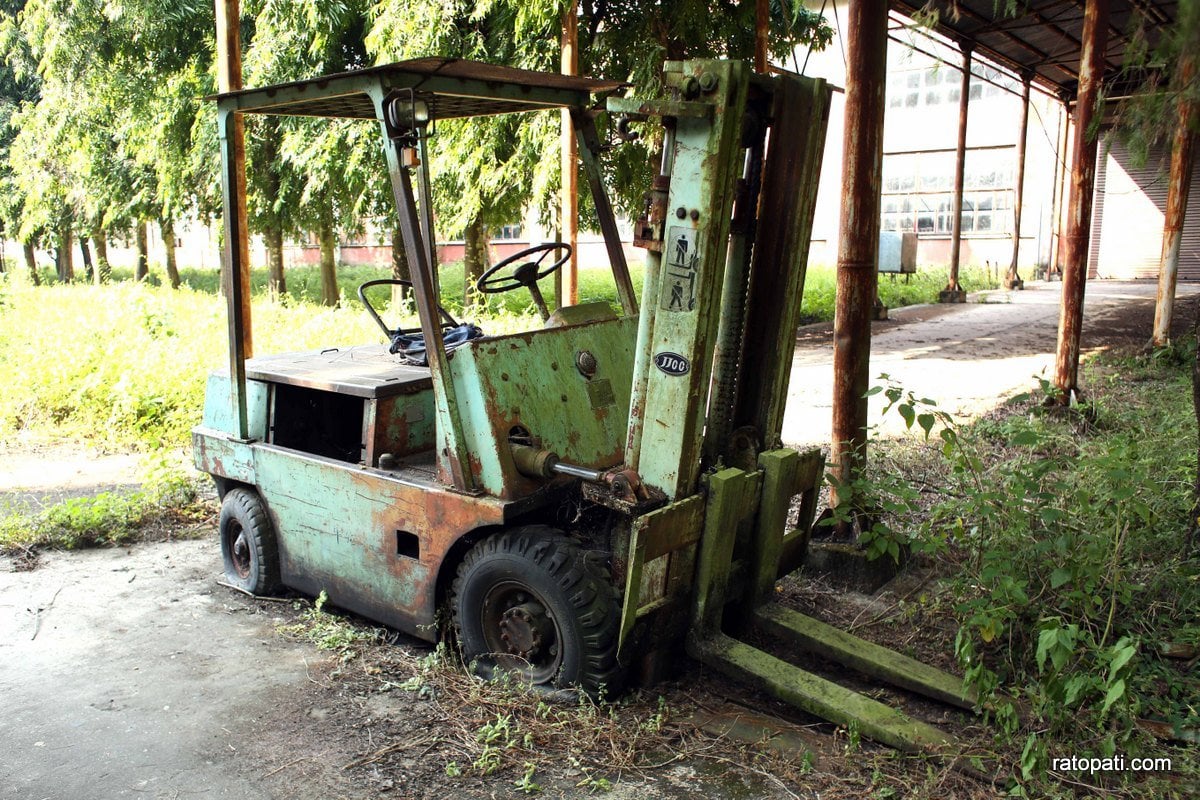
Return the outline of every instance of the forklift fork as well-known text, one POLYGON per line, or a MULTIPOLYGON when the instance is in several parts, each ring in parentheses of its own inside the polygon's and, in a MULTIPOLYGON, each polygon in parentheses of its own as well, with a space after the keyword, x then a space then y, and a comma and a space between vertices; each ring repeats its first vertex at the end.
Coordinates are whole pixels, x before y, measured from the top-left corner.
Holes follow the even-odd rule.
MULTIPOLYGON (((687 645, 690 656, 725 674, 746 682, 816 716, 841 725, 855 725, 864 736, 902 751, 951 756, 961 751, 961 745, 951 734, 908 716, 895 709, 797 667, 756 648, 723 631, 727 593, 736 564, 733 554, 739 528, 751 526, 752 543, 742 601, 748 628, 798 646, 821 657, 908 690, 969 710, 976 706, 976 696, 964 690, 962 680, 913 659, 847 633, 770 600, 779 570, 788 502, 797 488, 794 477, 801 457, 793 450, 763 452, 756 472, 727 468, 709 476, 705 527, 698 555, 692 623, 687 645)), ((810 516, 799 521, 805 531, 813 520, 810 516)))
POLYGON ((760 454, 756 471, 728 467, 707 476, 707 492, 668 506, 641 519, 634 529, 627 571, 622 643, 638 618, 650 614, 667 601, 662 598, 640 605, 643 565, 664 554, 681 554, 689 545, 697 544, 686 647, 690 657, 818 717, 840 725, 857 727, 862 735, 902 751, 952 757, 962 752, 961 743, 951 734, 776 657, 741 640, 751 631, 780 641, 879 680, 962 709, 974 710, 978 700, 959 678, 773 602, 775 581, 799 565, 813 518, 824 461, 819 451, 780 449, 760 454), (796 524, 787 525, 791 499, 802 496, 796 524), (728 607, 741 609, 741 613, 728 613, 728 607))

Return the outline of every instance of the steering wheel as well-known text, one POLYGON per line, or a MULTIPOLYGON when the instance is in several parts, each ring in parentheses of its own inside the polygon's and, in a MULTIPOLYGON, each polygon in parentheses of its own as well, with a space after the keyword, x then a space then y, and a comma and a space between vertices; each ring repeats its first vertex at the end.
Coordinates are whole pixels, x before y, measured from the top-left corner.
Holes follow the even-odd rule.
MULTIPOLYGON (((377 324, 390 340, 398 334, 408 334, 420 332, 421 327, 389 329, 377 311, 366 297, 365 290, 374 286, 387 285, 393 285, 412 289, 411 281, 400 279, 377 279, 364 282, 358 288, 357 293, 359 298, 377 324)), ((440 327, 444 329, 459 327, 459 323, 439 304, 437 308, 441 318, 440 327)))
POLYGON ((569 260, 573 251, 568 243, 549 242, 526 248, 502 260, 485 272, 476 282, 476 290, 485 293, 499 293, 509 291, 524 286, 529 290, 544 322, 548 319, 550 314, 536 281, 553 273, 569 260), (498 275, 501 271, 515 263, 538 253, 542 254, 535 259, 518 264, 508 275, 498 275), (557 250, 564 252, 561 256, 548 265, 542 265, 550 253, 557 250))

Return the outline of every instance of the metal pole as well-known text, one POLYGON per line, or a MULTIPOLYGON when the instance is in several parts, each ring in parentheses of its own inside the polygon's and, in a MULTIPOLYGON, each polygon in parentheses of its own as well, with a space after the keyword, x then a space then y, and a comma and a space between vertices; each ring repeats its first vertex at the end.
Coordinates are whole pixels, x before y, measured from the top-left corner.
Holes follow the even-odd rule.
MULTIPOLYGON (((571 255, 560 271, 562 277, 560 300, 563 305, 573 305, 578 303, 578 179, 576 134, 569 109, 561 109, 561 185, 560 206, 561 220, 561 240, 571 246, 571 255)), ((563 17, 561 70, 564 75, 578 75, 578 0, 571 0, 563 17)))
POLYGON ((962 48, 963 56, 963 66, 960 93, 959 116, 953 199, 952 203, 953 209, 950 264, 950 272, 947 286, 939 295, 939 303, 958 303, 965 302, 965 293, 959 285, 959 277, 963 196, 965 177, 965 158, 971 72, 972 48, 970 44, 963 44, 962 48))
MULTIPOLYGON (((849 6, 847 30, 847 67, 841 210, 834 335, 831 470, 844 483, 860 471, 866 459, 867 393, 870 376, 871 315, 876 291, 879 229, 883 124, 884 120, 888 8, 887 0, 861 0, 849 6)), ((831 502, 838 503, 836 491, 831 502)))
MULTIPOLYGON (((1177 279, 1182 233, 1189 196, 1194 162, 1195 125, 1197 113, 1196 104, 1182 91, 1177 104, 1177 120, 1173 143, 1160 265, 1155 317, 1151 345, 1156 348, 1169 344, 1177 279)), ((1195 76, 1195 55, 1189 52, 1184 54, 1181 61, 1177 85, 1187 87, 1195 76)))
POLYGON ((1046 275, 1047 279, 1060 271, 1062 232, 1062 215, 1063 177, 1067 170, 1066 158, 1067 136, 1069 125, 1067 119, 1067 106, 1065 101, 1060 101, 1056 142, 1054 178, 1052 188, 1051 231, 1051 247, 1046 275))
POLYGON ((1098 111, 1097 104, 1101 97, 1109 4, 1108 0, 1088 0, 1085 8, 1079 88, 1076 100, 1070 201, 1066 226, 1066 240, 1063 257, 1063 284, 1057 347, 1055 383, 1060 391, 1059 403, 1068 404, 1078 393, 1078 371, 1089 244, 1097 142, 1090 129, 1098 111))
POLYGON ((1031 78, 1027 73, 1023 78, 1022 102, 1018 136, 1016 146, 1016 176, 1014 188, 1014 207, 1012 260, 1004 284, 1006 289, 1023 289, 1023 281, 1018 274, 1018 263, 1023 203, 1023 190, 1025 174, 1027 129, 1030 95, 1031 78))
POLYGON ((755 0, 755 41, 754 64, 755 73, 767 73, 769 64, 768 49, 769 39, 770 0, 755 0))
MULTIPOLYGON (((239 258, 226 260, 225 270, 237 270, 229 278, 237 281, 240 288, 240 304, 242 359, 253 356, 253 345, 250 300, 250 261, 246 203, 244 124, 241 113, 234 113, 230 133, 230 154, 236 186, 231 187, 234 208, 226 207, 226 213, 236 213, 236 225, 232 227, 238 238, 235 244, 239 258)), ((223 93, 240 90, 242 86, 242 70, 240 40, 240 16, 238 0, 216 0, 215 8, 218 67, 218 92, 223 93)))

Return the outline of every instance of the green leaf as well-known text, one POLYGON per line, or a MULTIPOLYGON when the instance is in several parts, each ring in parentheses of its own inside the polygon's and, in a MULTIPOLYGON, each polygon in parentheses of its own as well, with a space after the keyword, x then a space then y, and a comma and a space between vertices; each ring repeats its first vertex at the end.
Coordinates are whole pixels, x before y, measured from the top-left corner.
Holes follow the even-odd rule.
POLYGON ((923 430, 925 435, 925 439, 928 440, 932 430, 935 420, 934 415, 929 413, 923 413, 917 416, 917 423, 923 430))
POLYGON ((1113 704, 1119 700, 1125 693, 1126 686, 1124 679, 1119 679, 1111 684, 1106 695, 1104 703, 1101 712, 1102 716, 1106 714, 1113 704))
POLYGON ((1057 589, 1072 579, 1072 575, 1071 571, 1061 567, 1052 571, 1050 578, 1051 587, 1057 589))
POLYGON ((911 428, 915 418, 915 412, 912 405, 905 403, 897 406, 898 410, 905 422, 907 428, 911 428))
POLYGON ((1084 689, 1088 687, 1091 682, 1087 676, 1077 675, 1066 682, 1063 701, 1065 706, 1070 706, 1074 704, 1084 689))
MULTIPOLYGON (((1122 646, 1120 641, 1114 648, 1114 655, 1110 663, 1109 674, 1110 682, 1120 671, 1136 655, 1137 649, 1137 645, 1130 643, 1122 646)), ((1127 640, 1121 639, 1122 642, 1127 640)))

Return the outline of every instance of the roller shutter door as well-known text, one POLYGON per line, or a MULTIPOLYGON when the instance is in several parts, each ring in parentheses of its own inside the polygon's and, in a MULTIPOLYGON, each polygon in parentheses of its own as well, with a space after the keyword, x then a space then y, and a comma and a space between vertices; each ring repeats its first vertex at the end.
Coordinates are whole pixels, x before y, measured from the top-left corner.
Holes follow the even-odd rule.
MULTIPOLYGON (((1162 244, 1162 231, 1167 197, 1169 160, 1165 150, 1152 150, 1145 166, 1135 167, 1126 146, 1116 141, 1105 141, 1099 149, 1089 256, 1089 276, 1114 279, 1157 278, 1162 244)), ((1200 170, 1194 170, 1181 247, 1179 274, 1180 280, 1200 280, 1200 170)))

